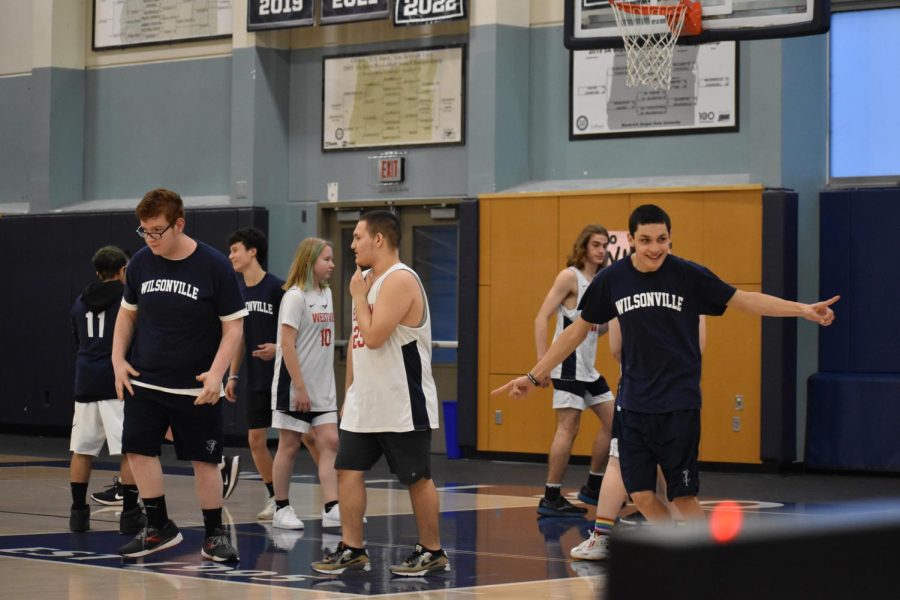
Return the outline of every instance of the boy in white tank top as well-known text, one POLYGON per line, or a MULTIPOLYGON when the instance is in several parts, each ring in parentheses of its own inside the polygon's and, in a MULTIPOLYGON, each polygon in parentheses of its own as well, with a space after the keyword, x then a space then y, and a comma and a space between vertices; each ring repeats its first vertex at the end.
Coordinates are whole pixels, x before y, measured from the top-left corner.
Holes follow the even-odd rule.
POLYGON ((355 228, 351 247, 356 254, 357 268, 349 287, 353 302, 353 330, 347 364, 347 390, 340 429, 340 444, 336 461, 341 509, 342 540, 336 550, 311 565, 316 572, 337 575, 349 570, 368 571, 372 568, 364 545, 363 516, 366 500, 364 474, 384 455, 399 481, 407 486, 418 529, 418 542, 403 563, 389 567, 392 574, 402 576, 422 576, 451 570, 449 560, 441 545, 439 529, 439 497, 431 477, 430 454, 431 430, 438 427, 437 396, 431 372, 431 336, 428 303, 418 275, 399 260, 400 225, 395 215, 387 211, 372 211, 364 215, 355 228))
MULTIPOLYGON (((598 337, 606 333, 607 324, 594 326, 574 352, 553 369, 544 385, 552 382, 554 388, 553 407, 557 416, 557 426, 548 457, 548 470, 544 496, 539 502, 538 513, 544 516, 580 516, 586 513, 586 509, 572 505, 561 493, 561 486, 580 424, 581 414, 587 408, 593 411, 602 423, 593 444, 589 477, 578 496, 581 501, 596 505, 603 474, 608 460, 613 412, 613 396, 605 380, 595 367, 598 337)), ((599 225, 587 225, 575 240, 566 268, 560 272, 545 299, 535 319, 535 338, 538 360, 547 352, 547 321, 556 312, 555 341, 566 327, 577 319, 580 313, 577 308, 584 292, 597 272, 608 263, 607 248, 610 239, 607 230, 599 225)))

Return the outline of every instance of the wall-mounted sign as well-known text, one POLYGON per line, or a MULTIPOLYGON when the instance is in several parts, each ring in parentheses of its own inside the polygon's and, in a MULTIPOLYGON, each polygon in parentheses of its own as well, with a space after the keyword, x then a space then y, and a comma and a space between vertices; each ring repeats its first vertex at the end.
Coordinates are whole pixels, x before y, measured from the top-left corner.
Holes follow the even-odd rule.
POLYGON ((170 43, 230 36, 232 32, 232 0, 209 0, 205 2, 168 2, 160 0, 146 0, 142 2, 134 2, 127 0, 94 0, 93 21, 93 49, 98 50, 134 46, 170 43))
POLYGON ((403 182, 405 175, 405 159, 401 156, 389 156, 387 157, 381 157, 377 159, 377 170, 378 182, 384 184, 394 184, 403 182))
POLYGON ((322 149, 326 151, 352 150, 376 147, 397 147, 464 143, 464 46, 451 46, 374 54, 325 57, 323 72, 323 102, 322 149))
POLYGON ((569 140, 645 135, 713 133, 738 131, 738 42, 728 41, 688 46, 677 46, 674 53, 671 90, 656 90, 646 86, 628 87, 626 83, 626 57, 622 50, 602 49, 570 52, 570 111, 569 140))
POLYGON ((466 0, 394 0, 394 26, 418 25, 435 22, 462 19, 467 17, 466 0))
POLYGON ((320 23, 324 25, 338 23, 373 20, 387 18, 389 14, 388 0, 321 0, 320 23))
POLYGON ((247 0, 248 12, 247 31, 294 27, 314 25, 314 0, 247 0))

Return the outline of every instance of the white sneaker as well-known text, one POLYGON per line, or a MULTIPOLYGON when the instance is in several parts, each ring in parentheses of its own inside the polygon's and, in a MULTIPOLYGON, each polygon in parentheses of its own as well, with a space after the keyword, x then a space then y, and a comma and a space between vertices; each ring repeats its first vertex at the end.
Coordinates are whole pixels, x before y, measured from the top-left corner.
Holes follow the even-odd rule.
POLYGON ((609 536, 592 532, 588 538, 570 551, 570 557, 581 560, 604 560, 608 558, 609 550, 609 536))
POLYGON ((269 521, 273 520, 276 510, 276 506, 274 496, 270 496, 266 501, 264 507, 257 515, 257 520, 269 521))
POLYGON ((273 517, 273 528, 290 529, 304 529, 304 523, 297 517, 293 508, 290 504, 277 510, 273 517))
POLYGON ((326 512, 323 508, 322 515, 322 528, 331 527, 341 527, 339 504, 335 504, 326 512))
MULTIPOLYGON (((327 513, 323 508, 322 515, 322 527, 325 528, 341 527, 339 504, 335 504, 327 513)), ((363 518, 363 524, 368 523, 365 515, 363 518)))

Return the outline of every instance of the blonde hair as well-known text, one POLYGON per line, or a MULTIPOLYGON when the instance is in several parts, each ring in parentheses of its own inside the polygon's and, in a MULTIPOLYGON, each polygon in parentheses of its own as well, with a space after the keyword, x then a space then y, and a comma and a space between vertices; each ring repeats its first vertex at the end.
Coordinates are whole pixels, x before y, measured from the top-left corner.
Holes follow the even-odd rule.
MULTIPOLYGON (((574 242, 570 255, 568 256, 566 266, 569 267, 574 266, 579 269, 583 269, 584 265, 588 242, 593 235, 598 234, 605 236, 609 240, 609 234, 606 228, 598 224, 589 224, 583 229, 574 242)), ((602 268, 606 266, 610 263, 610 257, 608 253, 604 259, 604 263, 599 267, 602 268)))
MULTIPOLYGON (((288 290, 295 285, 304 291, 309 291, 320 284, 314 280, 314 265, 326 247, 333 247, 332 243, 323 239, 311 237, 303 240, 298 246, 283 289, 288 290)), ((328 287, 328 283, 322 283, 321 287, 328 287)))

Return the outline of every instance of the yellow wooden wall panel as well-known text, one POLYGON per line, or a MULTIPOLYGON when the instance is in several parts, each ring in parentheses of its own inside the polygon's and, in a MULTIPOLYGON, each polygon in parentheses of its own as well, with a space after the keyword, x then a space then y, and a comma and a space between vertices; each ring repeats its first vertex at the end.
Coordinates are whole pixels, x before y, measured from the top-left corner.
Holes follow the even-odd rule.
POLYGON ((479 226, 480 230, 479 235, 479 285, 490 285, 490 278, 492 261, 491 256, 491 250, 492 246, 491 241, 491 208, 493 203, 490 201, 481 201, 479 204, 479 226))
MULTIPOLYGON (((486 451, 490 449, 489 428, 490 410, 490 404, 489 400, 491 391, 489 378, 490 370, 490 362, 488 358, 490 354, 490 286, 481 285, 479 289, 478 318, 478 343, 477 388, 478 392, 477 415, 477 449, 486 451)), ((486 244, 484 237, 481 243, 482 248, 486 244)))
MULTIPOLYGON (((729 308, 722 317, 707 317, 708 337, 704 356, 702 388, 703 406, 701 413, 702 432, 700 454, 700 460, 714 462, 760 463, 761 389, 761 318, 729 308), (740 411, 735 410, 735 397, 738 393, 743 396, 744 408, 740 411), (740 417, 741 427, 739 432, 732 431, 732 417, 740 417)), ((760 291, 760 285, 750 286, 735 286, 748 291, 760 291)))
MULTIPOLYGON (((523 399, 513 400, 504 394, 490 399, 490 416, 489 431, 490 447, 491 451, 537 453, 548 453, 555 428, 556 417, 552 408, 552 387, 534 391, 523 399), (496 411, 501 411, 501 424, 496 423, 496 411)), ((489 377, 492 389, 505 384, 514 374, 500 374, 492 373, 489 377)))
POLYGON ((762 205, 759 192, 712 192, 704 195, 704 221, 706 225, 703 230, 704 258, 703 264, 709 268, 721 278, 733 284, 760 284, 762 280, 762 205))
POLYGON ((532 366, 536 360, 534 338, 534 318, 557 271, 557 212, 555 198, 547 199, 538 199, 492 201, 491 245, 492 263, 490 302, 490 336, 493 341, 502 340, 502 344, 492 343, 489 356, 492 373, 522 373, 532 366))
MULTIPOLYGON (((747 289, 758 289, 761 275, 761 189, 714 191, 693 188, 688 193, 677 190, 569 195, 531 195, 527 196, 482 198, 479 348, 479 449, 490 451, 547 453, 555 429, 550 390, 541 390, 523 401, 489 397, 489 391, 530 367, 534 363, 533 319, 557 272, 562 268, 574 237, 586 223, 598 222, 611 230, 626 230, 629 211, 640 204, 657 203, 672 216, 674 253, 707 266, 725 280, 747 289), (495 424, 496 410, 502 411, 502 425, 495 424)), ((730 311, 723 317, 709 319, 710 340, 704 360, 701 460, 752 463, 759 462, 759 435, 760 319, 730 311), (744 394, 744 411, 734 411, 734 394, 744 394), (731 432, 731 416, 741 416, 741 432, 731 432)), ((593 415, 585 415, 572 454, 588 456, 599 423, 593 415)), ((614 390, 618 384, 618 366, 609 354, 607 337, 602 337, 598 349, 598 366, 614 390)))
POLYGON ((565 261, 571 250, 576 237, 587 224, 599 224, 611 231, 619 230, 623 231, 627 230, 627 221, 629 213, 629 194, 624 194, 614 195, 580 196, 558 196, 559 210, 559 244, 560 270, 565 266, 565 261))

